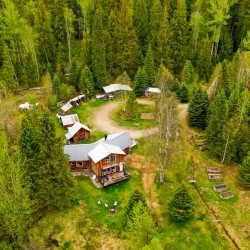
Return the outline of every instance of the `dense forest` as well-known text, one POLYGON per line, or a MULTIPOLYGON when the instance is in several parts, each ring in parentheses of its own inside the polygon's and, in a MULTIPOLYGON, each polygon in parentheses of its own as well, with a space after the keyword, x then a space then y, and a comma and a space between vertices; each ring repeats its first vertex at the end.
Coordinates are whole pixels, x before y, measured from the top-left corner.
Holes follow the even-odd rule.
MULTIPOLYGON (((168 89, 181 103, 189 103, 188 112, 188 125, 205 134, 206 144, 211 155, 226 164, 241 164, 238 173, 238 180, 244 187, 249 188, 250 154, 250 0, 25 0, 0 0, 0 102, 19 94, 21 90, 36 87, 51 86, 51 91, 46 92, 46 107, 52 109, 58 101, 64 100, 77 93, 84 93, 90 99, 102 90, 102 87, 111 83, 125 83, 131 86, 136 96, 142 96, 146 88, 150 86, 168 89)), ((23 118, 20 126, 16 126, 14 131, 7 126, 5 118, 12 119, 9 115, 3 115, 0 130, 1 143, 0 148, 0 242, 2 239, 2 249, 18 249, 25 241, 25 233, 35 222, 43 210, 51 210, 63 207, 74 184, 73 180, 67 169, 67 157, 62 153, 60 140, 56 138, 54 125, 47 110, 32 112, 23 118), (60 167, 65 165, 65 171, 60 167)), ((148 218, 149 212, 141 200, 136 208, 132 210, 134 214, 144 213, 145 223, 152 234, 156 229, 148 218)), ((179 192, 189 199, 184 189, 179 192)), ((131 219, 131 232, 135 222, 131 219)))

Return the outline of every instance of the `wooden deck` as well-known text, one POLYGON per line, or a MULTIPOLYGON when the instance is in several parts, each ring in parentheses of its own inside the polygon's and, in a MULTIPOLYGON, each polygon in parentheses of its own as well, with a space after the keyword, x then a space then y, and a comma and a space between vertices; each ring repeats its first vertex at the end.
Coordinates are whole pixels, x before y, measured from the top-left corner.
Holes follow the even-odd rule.
POLYGON ((130 178, 130 175, 128 174, 124 174, 124 171, 120 171, 122 172, 118 172, 110 174, 105 177, 102 177, 101 182, 105 188, 105 186, 108 186, 115 183, 120 182, 124 180, 126 180, 130 178))

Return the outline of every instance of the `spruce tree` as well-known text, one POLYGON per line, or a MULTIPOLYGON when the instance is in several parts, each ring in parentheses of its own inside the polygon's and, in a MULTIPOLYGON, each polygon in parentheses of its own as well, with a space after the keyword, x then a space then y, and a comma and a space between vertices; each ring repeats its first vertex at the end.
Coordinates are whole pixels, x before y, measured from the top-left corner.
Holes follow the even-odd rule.
POLYGON ((191 84, 193 82, 194 78, 194 70, 192 64, 190 60, 186 60, 185 65, 182 71, 181 76, 181 81, 182 83, 191 84))
POLYGON ((60 92, 61 83, 60 78, 56 75, 55 75, 52 82, 52 93, 58 96, 59 96, 60 92))
POLYGON ((72 189, 73 183, 72 175, 69 171, 68 160, 62 149, 61 142, 55 135, 55 126, 52 120, 48 111, 44 111, 41 119, 39 124, 40 126, 39 140, 40 144, 40 151, 39 155, 38 162, 39 167, 36 176, 36 181, 38 185, 38 189, 36 193, 37 200, 40 208, 45 207, 50 209, 53 208, 60 208, 66 204, 69 198, 72 189))
POLYGON ((241 166, 239 167, 237 177, 238 181, 242 184, 241 185, 247 189, 250 189, 250 150, 247 155, 244 159, 241 166))
POLYGON ((176 191, 172 200, 170 201, 168 209, 170 216, 173 221, 180 222, 185 222, 189 219, 194 215, 194 210, 192 198, 189 195, 186 188, 182 186, 178 189, 176 191))
POLYGON ((88 66, 86 64, 85 67, 82 69, 78 87, 80 91, 88 96, 88 97, 92 97, 94 94, 94 84, 92 74, 88 66))
POLYGON ((144 68, 139 68, 136 74, 135 79, 135 87, 134 91, 137 97, 138 96, 142 96, 144 93, 147 87, 148 79, 147 80, 147 75, 144 68))
POLYGON ((128 97, 125 107, 126 118, 129 120, 132 120, 136 118, 136 111, 137 107, 136 96, 134 92, 132 91, 130 91, 128 95, 128 97))
POLYGON ((228 64, 227 60, 224 60, 222 64, 222 70, 219 77, 219 89, 223 89, 227 98, 229 98, 231 90, 230 91, 231 84, 229 70, 228 64))
POLYGON ((95 11, 91 37, 91 66, 96 87, 101 89, 102 87, 106 85, 106 79, 107 75, 106 68, 106 56, 105 47, 104 34, 102 18, 102 11, 100 7, 95 11))
POLYGON ((148 82, 147 81, 147 86, 152 86, 154 84, 155 80, 155 71, 154 58, 152 50, 151 45, 149 45, 145 59, 144 65, 146 74, 147 74, 147 78, 148 82))
POLYGON ((180 102, 183 103, 187 103, 189 100, 189 95, 188 86, 187 88, 186 84, 181 84, 178 89, 177 94, 177 96, 180 102))
POLYGON ((227 121, 227 106, 226 97, 224 91, 222 90, 216 95, 210 106, 209 116, 207 129, 206 130, 206 134, 207 144, 209 148, 217 153, 221 156, 222 154, 223 148, 222 150, 223 144, 222 138, 223 134, 223 129, 227 121))
POLYGON ((189 126, 196 127, 201 129, 205 129, 207 123, 208 105, 209 107, 208 101, 208 97, 206 92, 205 92, 200 88, 195 91, 188 108, 188 122, 189 126))

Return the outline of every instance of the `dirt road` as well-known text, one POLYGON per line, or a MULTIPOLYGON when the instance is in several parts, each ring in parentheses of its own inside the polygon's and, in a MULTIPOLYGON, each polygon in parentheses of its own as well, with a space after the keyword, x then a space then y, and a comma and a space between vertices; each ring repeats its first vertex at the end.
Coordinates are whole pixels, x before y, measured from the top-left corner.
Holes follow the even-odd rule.
MULTIPOLYGON (((133 139, 137 139, 143 137, 153 134, 157 131, 157 128, 154 128, 142 130, 137 130, 119 126, 111 119, 111 115, 115 112, 115 110, 122 104, 118 102, 110 102, 96 110, 90 118, 90 122, 93 124, 94 130, 99 130, 103 131, 107 133, 113 133, 125 131, 128 132, 133 139)), ((147 104, 152 104, 152 102, 147 101, 147 104)), ((139 103, 142 103, 140 100, 139 103)), ((146 104, 145 101, 143 103, 146 104)))

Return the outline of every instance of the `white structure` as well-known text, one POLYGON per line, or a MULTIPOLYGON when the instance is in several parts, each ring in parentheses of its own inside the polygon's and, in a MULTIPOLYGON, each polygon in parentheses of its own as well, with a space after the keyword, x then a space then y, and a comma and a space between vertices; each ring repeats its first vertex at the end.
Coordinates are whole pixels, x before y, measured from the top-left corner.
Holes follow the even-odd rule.
POLYGON ((106 94, 112 93, 118 91, 132 91, 132 90, 128 85, 118 84, 110 84, 112 85, 104 86, 103 88, 106 94))
POLYGON ((61 116, 57 114, 57 118, 58 116, 61 121, 63 127, 67 127, 72 126, 77 122, 79 122, 79 119, 77 114, 65 115, 67 116, 61 116))
POLYGON ((34 104, 31 104, 27 102, 19 105, 19 109, 23 110, 26 109, 34 108, 34 107, 38 106, 38 103, 34 104))

